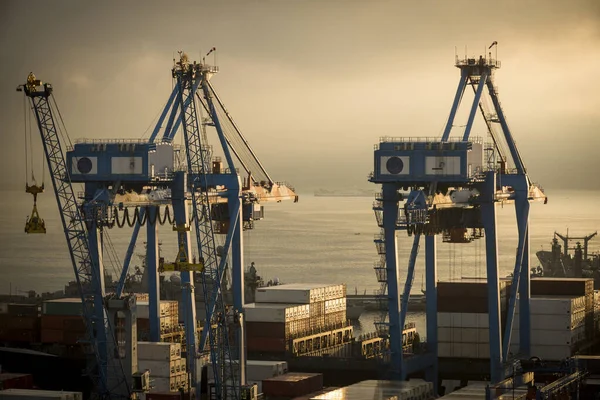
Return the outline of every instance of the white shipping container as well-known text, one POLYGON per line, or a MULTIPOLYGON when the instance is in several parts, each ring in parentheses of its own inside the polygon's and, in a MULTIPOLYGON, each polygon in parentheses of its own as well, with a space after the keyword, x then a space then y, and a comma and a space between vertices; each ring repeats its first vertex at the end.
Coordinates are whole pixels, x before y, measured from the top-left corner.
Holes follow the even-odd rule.
POLYGON ((138 368, 143 371, 149 369, 151 377, 171 377, 177 373, 177 366, 180 360, 170 360, 172 361, 164 360, 157 361, 153 360, 138 360, 138 368))
MULTIPOLYGON (((170 300, 161 300, 159 307, 159 316, 162 317, 172 316, 178 319, 178 301, 170 300)), ((137 301, 137 318, 149 319, 149 301, 137 301)))
MULTIPOLYGON (((583 339, 585 339, 585 328, 583 325, 572 330, 548 330, 532 329, 530 340, 532 346, 550 346, 554 345, 558 346, 567 345, 572 345, 577 343, 583 339)), ((519 330, 513 329, 511 336, 511 343, 516 344, 520 342, 519 330)))
POLYGON ((247 380, 259 381, 281 375, 278 369, 278 365, 275 363, 271 365, 252 365, 248 362, 246 369, 246 376, 247 380))
POLYGON ((8 313, 8 303, 0 303, 0 314, 4 314, 8 313))
MULTIPOLYGON (((579 326, 582 326, 584 322, 583 314, 577 311, 574 315, 568 314, 553 315, 549 314, 543 315, 530 314, 530 326, 540 330, 564 330, 573 329, 579 326)), ((520 320, 518 315, 515 315, 513 322, 513 329, 519 329, 520 325, 520 320)))
POLYGON ((450 342, 438 342, 438 357, 452 357, 452 347, 450 342))
MULTIPOLYGON (((550 314, 554 315, 559 314, 572 314, 578 311, 585 310, 585 296, 576 297, 562 296, 551 297, 549 296, 540 297, 536 296, 530 298, 530 314, 545 315, 550 314)), ((519 313, 519 299, 516 300, 515 312, 519 313)))
POLYGON ((150 382, 151 386, 151 392, 163 392, 176 391, 178 387, 176 375, 168 378, 151 378, 150 382))
POLYGON ((489 343, 489 328, 473 328, 451 327, 447 328, 441 327, 438 330, 438 341, 449 342, 485 343, 489 343))
POLYGON ((0 390, 0 400, 12 400, 35 399, 45 399, 68 400, 83 400, 82 392, 52 391, 28 389, 6 389, 4 390, 0 390))
POLYGON ((288 304, 268 303, 251 303, 244 306, 245 316, 245 320, 248 322, 288 322, 311 317, 310 316, 310 312, 309 305, 288 304))
POLYGON ((256 289, 256 303, 262 303, 307 304, 315 302, 337 299, 345 296, 345 285, 302 284, 286 284, 256 289))
POLYGON ((138 342, 137 350, 138 354, 138 364, 140 360, 165 360, 169 361, 179 359, 181 356, 181 343, 150 342, 138 342))
POLYGON ((437 316, 437 319, 438 327, 452 327, 452 314, 454 313, 439 312, 437 316))

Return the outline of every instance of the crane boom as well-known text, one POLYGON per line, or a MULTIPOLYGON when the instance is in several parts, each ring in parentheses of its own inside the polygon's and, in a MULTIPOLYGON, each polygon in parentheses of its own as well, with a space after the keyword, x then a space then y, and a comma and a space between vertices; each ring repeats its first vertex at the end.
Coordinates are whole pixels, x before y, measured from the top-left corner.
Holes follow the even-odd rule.
POLYGON ((37 122, 55 194, 64 231, 82 302, 82 308, 86 329, 86 342, 90 351, 94 354, 96 364, 91 368, 96 391, 100 399, 116 398, 113 389, 128 383, 118 358, 109 357, 109 354, 114 354, 116 347, 115 337, 109 325, 104 306, 103 276, 99 266, 91 257, 86 222, 95 230, 95 221, 85 221, 77 201, 68 170, 52 108, 51 100, 53 89, 51 84, 42 82, 30 74, 25 85, 18 86, 17 91, 23 91, 30 100, 37 122))

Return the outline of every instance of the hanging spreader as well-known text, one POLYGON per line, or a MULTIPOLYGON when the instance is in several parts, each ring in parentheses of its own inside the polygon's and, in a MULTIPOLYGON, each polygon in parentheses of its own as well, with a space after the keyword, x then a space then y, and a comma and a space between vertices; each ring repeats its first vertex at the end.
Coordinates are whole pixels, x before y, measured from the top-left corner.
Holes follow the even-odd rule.
POLYGON ((39 186, 35 185, 30 186, 26 183, 26 193, 31 193, 34 198, 34 202, 33 209, 25 224, 25 233, 30 234, 35 233, 39 233, 46 234, 45 222, 39 215, 37 208, 37 195, 44 192, 44 185, 39 186))

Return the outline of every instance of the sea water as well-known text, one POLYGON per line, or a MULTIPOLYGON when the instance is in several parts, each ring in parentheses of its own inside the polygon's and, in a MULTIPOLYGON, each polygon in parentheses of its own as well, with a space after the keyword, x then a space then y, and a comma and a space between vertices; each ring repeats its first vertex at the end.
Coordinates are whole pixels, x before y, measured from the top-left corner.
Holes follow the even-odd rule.
MULTIPOLYGON (((259 274, 266 280, 275 279, 285 283, 345 283, 349 293, 372 293, 380 288, 373 266, 380 259, 372 239, 381 231, 376 223, 372 206, 375 197, 315 197, 311 194, 301 195, 298 202, 264 203, 265 220, 255 222, 255 229, 244 232, 244 265, 254 261, 259 274)), ((29 290, 40 292, 61 290, 68 281, 75 278, 54 194, 49 190, 37 197, 40 216, 46 220, 47 234, 24 234, 24 223, 32 208, 32 196, 22 192, 4 192, 0 198, 0 274, 0 292, 14 294, 29 290)), ((538 266, 535 252, 542 249, 549 250, 554 231, 575 236, 584 236, 600 229, 600 214, 597 200, 600 193, 588 191, 548 191, 548 204, 532 203, 530 215, 530 266, 538 266)), ((468 244, 446 244, 438 236, 438 280, 485 276, 485 245, 483 238, 468 244)), ((513 205, 497 206, 498 255, 500 276, 506 276, 514 269, 517 240, 516 218, 513 205)), ((105 243, 115 250, 105 252, 106 269, 118 278, 133 228, 115 228, 107 230, 105 243)), ((404 286, 409 255, 413 239, 404 232, 398 232, 399 283, 401 291, 404 286)), ((171 261, 177 253, 177 237, 169 225, 159 228, 162 256, 171 261)), ((412 292, 418 294, 423 287, 424 267, 424 242, 417 260, 412 292)), ((371 330, 373 314, 362 314, 360 330, 371 330)), ((143 254, 146 234, 142 228, 137 242, 136 253, 143 254)), ((600 249, 600 237, 590 241, 590 252, 600 249)), ((134 257, 131 265, 140 265, 140 258, 134 257)), ((424 319, 417 314, 418 328, 424 319)), ((223 243, 223 236, 219 235, 218 243, 223 243)))

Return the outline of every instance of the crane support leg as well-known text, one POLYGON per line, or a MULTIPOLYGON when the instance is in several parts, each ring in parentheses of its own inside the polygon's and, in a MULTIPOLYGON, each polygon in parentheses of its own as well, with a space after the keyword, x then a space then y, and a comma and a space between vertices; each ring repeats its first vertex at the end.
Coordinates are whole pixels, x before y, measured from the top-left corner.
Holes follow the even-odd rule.
POLYGON ((90 257, 92 261, 91 267, 97 269, 92 275, 92 286, 95 290, 94 297, 95 336, 98 346, 99 359, 98 362, 98 368, 101 369, 101 376, 106 376, 107 372, 108 354, 108 348, 107 344, 108 336, 107 327, 105 323, 105 310, 103 302, 105 294, 104 275, 104 269, 102 255, 101 238, 100 231, 97 226, 95 221, 90 221, 88 228, 88 237, 90 257))
MULTIPOLYGON (((414 279, 414 273, 416 261, 418 253, 419 245, 421 234, 415 234, 409 261, 407 275, 401 300, 400 319, 399 325, 401 332, 403 331, 406 319, 408 303, 410 293, 414 279)), ((401 370, 400 369, 401 380, 406 380, 406 375, 407 375, 405 366, 401 364, 401 370)), ((402 356, 401 357, 401 363, 403 362, 402 356)), ((399 353, 402 355, 403 352, 399 353)))
POLYGON ((467 79, 467 74, 465 69, 461 69, 461 75, 451 110, 441 141, 444 142, 448 140, 453 124, 456 113, 461 101, 464 92, 467 79))
MULTIPOLYGON (((530 205, 527 199, 526 192, 524 197, 516 202, 516 209, 517 219, 519 223, 519 237, 523 236, 523 249, 521 275, 519 286, 519 300, 520 348, 520 352, 529 357, 531 350, 531 332, 530 309, 530 283, 531 283, 529 263, 530 257, 530 245, 529 240, 530 236, 529 223, 529 209, 530 205)), ((523 178, 526 179, 525 175, 523 178)))
POLYGON ((468 119, 463 137, 463 141, 468 141, 470 133, 472 127, 476 112, 478 108, 480 99, 484 89, 487 78, 487 73, 483 72, 481 76, 475 96, 473 101, 468 119))
POLYGON ((173 103, 178 93, 178 86, 174 86, 174 87, 165 107, 162 112, 152 133, 148 141, 151 143, 155 140, 160 130, 168 112, 173 107, 173 103))
POLYGON ((398 208, 399 196, 396 184, 382 184, 383 196, 383 223, 385 247, 386 266, 388 281, 388 291, 389 323, 389 336, 391 355, 391 378, 399 381, 402 367, 402 336, 403 326, 400 326, 400 301, 398 280, 399 274, 399 268, 397 256, 396 223, 398 216, 398 208))
POLYGON ((434 364, 426 370, 427 381, 432 382, 436 394, 438 389, 438 368, 437 363, 438 345, 437 328, 438 330, 437 317, 437 268, 436 235, 425 236, 425 260, 426 272, 425 276, 426 280, 426 319, 427 347, 428 353, 433 353, 434 364))
POLYGON ((492 100, 494 108, 496 112, 505 136, 505 140, 509 148, 510 153, 518 173, 521 174, 525 174, 526 173, 524 164, 517 149, 516 144, 508 126, 496 92, 493 84, 492 80, 488 80, 487 83, 488 91, 492 100))
MULTIPOLYGON (((196 358, 197 352, 197 343, 196 315, 193 271, 186 271, 181 272, 182 298, 186 339, 186 363, 188 374, 190 377, 190 387, 196 387, 197 383, 196 358)), ((188 200, 186 199, 187 177, 184 172, 176 172, 174 179, 172 193, 172 201, 175 221, 176 225, 187 224, 189 220, 188 213, 188 200)), ((189 230, 178 235, 179 244, 183 244, 186 250, 186 254, 191 255, 191 248, 189 230)))
POLYGON ((144 216, 145 212, 145 208, 140 209, 140 218, 136 222, 124 260, 123 268, 121 274, 117 287, 116 293, 118 298, 122 295, 129 270, 130 263, 131 261, 141 226, 140 221, 144 216))
MULTIPOLYGON (((521 294, 522 283, 525 283, 527 290, 527 294, 526 298, 520 298, 520 306, 522 310, 521 303, 526 302, 528 311, 529 297, 529 270, 525 263, 526 254, 525 253, 526 242, 528 237, 528 221, 529 203, 525 194, 525 198, 518 196, 515 201, 517 213, 517 223, 519 236, 516 258, 507 313, 503 347, 503 357, 505 361, 509 354, 513 324, 517 294, 521 294), (523 270, 526 276, 524 279, 523 270)), ((527 324, 520 326, 520 331, 529 332, 529 318, 525 318, 527 324)), ((529 354, 529 349, 525 350, 521 344, 521 353, 529 354)), ((520 323, 524 321, 521 315, 520 315, 520 323)), ((527 317, 528 312, 523 316, 527 317)), ((519 338, 523 337, 522 333, 519 338)))
POLYGON ((159 257, 158 246, 158 220, 157 216, 159 211, 157 206, 148 206, 147 229, 146 262, 146 267, 148 279, 149 309, 150 341, 155 342, 160 342, 160 289, 159 284, 158 261, 159 257))
POLYGON ((491 382, 495 383, 500 381, 504 378, 502 370, 502 352, 499 289, 499 279, 497 247, 496 224, 495 192, 496 188, 496 175, 494 171, 487 172, 482 193, 482 202, 481 206, 483 223, 485 231, 486 249, 486 267, 487 273, 488 295, 489 332, 490 354, 491 382))
POLYGON ((231 244, 232 254, 232 275, 233 303, 234 307, 239 313, 243 312, 244 300, 244 270, 243 247, 243 217, 241 208, 240 193, 233 192, 228 199, 229 209, 235 208, 236 212, 232 213, 232 218, 237 217, 237 221, 232 221, 235 225, 233 233, 233 239, 231 244))

